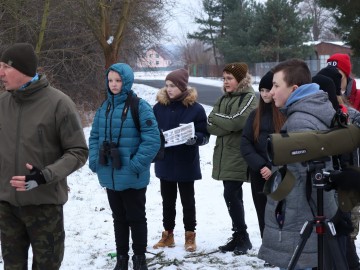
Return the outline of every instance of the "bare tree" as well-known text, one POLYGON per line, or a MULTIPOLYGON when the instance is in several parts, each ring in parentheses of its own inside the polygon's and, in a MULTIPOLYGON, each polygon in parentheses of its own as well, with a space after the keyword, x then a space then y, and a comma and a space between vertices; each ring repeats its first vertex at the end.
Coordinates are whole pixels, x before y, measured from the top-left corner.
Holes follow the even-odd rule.
POLYGON ((197 64, 209 64, 213 61, 213 56, 211 51, 211 47, 198 40, 193 40, 187 39, 189 40, 185 40, 184 44, 182 44, 181 48, 182 53, 182 57, 186 65, 197 64))
POLYGON ((133 49, 140 48, 135 46, 142 43, 145 44, 154 39, 159 37, 162 33, 162 19, 161 12, 164 7, 166 0, 99 0, 94 1, 86 0, 81 0, 77 1, 70 1, 68 2, 72 7, 74 14, 84 21, 103 51, 105 62, 105 68, 118 61, 120 52, 130 47, 133 49))
POLYGON ((34 45, 40 61, 39 65, 41 72, 46 74, 51 83, 71 96, 79 106, 94 109, 101 100, 101 93, 98 89, 104 89, 104 69, 115 62, 122 61, 135 62, 136 55, 140 54, 145 47, 161 36, 164 17, 167 13, 163 9, 172 7, 164 5, 175 0, 80 0, 76 1, 70 0, 59 1, 51 0, 40 1, 36 0, 0 0, 0 51, 7 46, 16 42, 28 42, 34 45))
POLYGON ((303 17, 309 17, 312 21, 312 30, 311 35, 314 41, 321 40, 319 39, 333 40, 337 38, 335 34, 330 30, 334 27, 335 22, 331 14, 330 10, 324 8, 319 5, 319 0, 303 0, 299 5, 300 11, 303 17))

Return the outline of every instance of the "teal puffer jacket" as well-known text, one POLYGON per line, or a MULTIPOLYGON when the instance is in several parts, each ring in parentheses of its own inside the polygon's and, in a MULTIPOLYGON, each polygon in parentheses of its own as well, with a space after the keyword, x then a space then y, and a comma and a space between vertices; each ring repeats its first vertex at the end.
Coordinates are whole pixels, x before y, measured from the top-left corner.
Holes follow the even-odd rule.
POLYGON ((123 85, 120 93, 114 96, 108 88, 108 98, 97 111, 93 123, 89 139, 89 166, 92 171, 97 173, 101 186, 114 190, 123 190, 131 188, 138 189, 144 188, 148 185, 150 177, 150 164, 160 147, 160 140, 158 126, 151 106, 144 100, 140 99, 139 106, 140 132, 136 129, 130 109, 123 124, 121 118, 122 114, 128 94, 136 95, 131 89, 134 80, 134 76, 131 68, 126 64, 119 63, 111 66, 106 73, 106 78, 109 71, 112 70, 118 72, 122 79, 123 85), (121 169, 116 169, 112 167, 112 161, 109 156, 107 165, 101 165, 99 162, 99 149, 105 140, 109 142, 118 143, 117 149, 120 157, 121 165, 121 169))

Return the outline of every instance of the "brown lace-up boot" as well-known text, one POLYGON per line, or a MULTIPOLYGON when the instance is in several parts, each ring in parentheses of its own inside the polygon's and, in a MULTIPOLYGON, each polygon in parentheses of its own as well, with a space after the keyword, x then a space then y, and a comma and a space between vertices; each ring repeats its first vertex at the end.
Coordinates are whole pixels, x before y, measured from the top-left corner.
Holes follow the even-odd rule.
POLYGON ((170 233, 167 231, 163 231, 162 234, 162 238, 159 240, 160 241, 153 246, 154 249, 166 247, 174 247, 175 245, 174 238, 174 234, 172 233, 168 234, 170 233))
POLYGON ((185 250, 190 252, 194 252, 196 249, 196 243, 195 236, 196 238, 196 233, 191 231, 186 231, 185 234, 185 250))

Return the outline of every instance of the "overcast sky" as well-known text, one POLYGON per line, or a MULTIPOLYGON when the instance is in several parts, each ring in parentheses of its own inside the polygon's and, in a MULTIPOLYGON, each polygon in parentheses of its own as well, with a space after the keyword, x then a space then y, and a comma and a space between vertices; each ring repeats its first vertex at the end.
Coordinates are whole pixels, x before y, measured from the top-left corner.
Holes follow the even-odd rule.
POLYGON ((192 32, 196 30, 198 26, 194 23, 195 17, 199 17, 201 14, 202 4, 202 0, 177 0, 175 4, 176 6, 170 11, 170 15, 165 26, 169 35, 173 38, 172 42, 181 43, 181 40, 186 39, 187 33, 192 32))

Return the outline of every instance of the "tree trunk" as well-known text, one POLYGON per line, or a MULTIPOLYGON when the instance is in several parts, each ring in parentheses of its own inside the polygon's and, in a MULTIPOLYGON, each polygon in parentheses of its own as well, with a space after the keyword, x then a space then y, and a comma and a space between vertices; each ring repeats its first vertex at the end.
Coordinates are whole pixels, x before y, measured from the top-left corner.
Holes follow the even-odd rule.
POLYGON ((48 15, 49 17, 50 4, 50 0, 45 0, 44 5, 44 9, 43 13, 42 20, 38 37, 38 39, 35 50, 35 53, 39 56, 44 39, 44 35, 46 30, 48 15))

